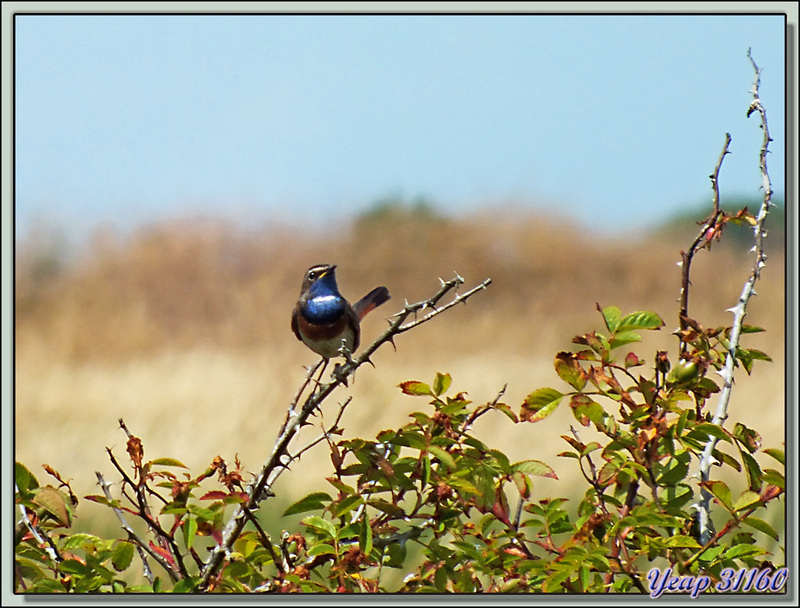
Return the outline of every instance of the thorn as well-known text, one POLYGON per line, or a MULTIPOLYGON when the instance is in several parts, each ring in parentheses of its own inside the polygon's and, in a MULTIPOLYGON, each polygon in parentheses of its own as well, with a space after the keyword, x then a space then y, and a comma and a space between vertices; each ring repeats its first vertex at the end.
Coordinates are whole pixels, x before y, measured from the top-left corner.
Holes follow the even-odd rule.
POLYGON ((446 286, 446 282, 440 277, 439 278, 439 282, 440 280, 441 287, 445 287, 446 286))
POLYGON ((337 363, 332 373, 332 376, 346 387, 348 387, 348 374, 342 372, 344 366, 340 365, 342 364, 337 363))

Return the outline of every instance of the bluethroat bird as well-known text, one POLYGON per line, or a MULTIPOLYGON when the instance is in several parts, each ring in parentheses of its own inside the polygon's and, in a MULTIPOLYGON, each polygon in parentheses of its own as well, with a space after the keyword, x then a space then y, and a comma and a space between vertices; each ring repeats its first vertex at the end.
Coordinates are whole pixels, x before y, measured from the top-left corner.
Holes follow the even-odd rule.
POLYGON ((382 286, 376 288, 352 305, 339 293, 335 275, 336 265, 320 264, 308 268, 303 281, 300 296, 292 314, 291 327, 297 338, 326 360, 342 355, 340 351, 342 344, 351 354, 358 348, 360 341, 360 322, 367 313, 389 300, 390 296, 388 289, 382 286))

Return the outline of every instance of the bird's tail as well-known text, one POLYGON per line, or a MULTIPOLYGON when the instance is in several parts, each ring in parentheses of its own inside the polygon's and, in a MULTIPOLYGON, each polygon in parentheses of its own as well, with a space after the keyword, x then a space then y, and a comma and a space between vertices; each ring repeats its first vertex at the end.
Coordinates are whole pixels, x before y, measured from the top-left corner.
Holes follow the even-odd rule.
POLYGON ((360 321, 368 313, 390 299, 390 294, 388 290, 385 286, 381 286, 372 290, 365 296, 355 303, 353 307, 360 321))

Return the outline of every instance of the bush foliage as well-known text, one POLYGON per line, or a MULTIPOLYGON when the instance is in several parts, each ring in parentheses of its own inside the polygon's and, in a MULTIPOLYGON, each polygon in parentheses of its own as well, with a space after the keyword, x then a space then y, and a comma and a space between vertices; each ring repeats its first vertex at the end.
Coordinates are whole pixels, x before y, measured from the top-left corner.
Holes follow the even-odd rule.
MULTIPOLYGON (((207 588, 218 591, 384 592, 380 577, 389 568, 408 573, 397 591, 649 592, 648 571, 654 562, 680 575, 703 573, 721 582, 727 569, 778 569, 782 565, 763 548, 780 535, 761 515, 767 505, 784 495, 783 450, 761 448, 758 432, 736 423, 732 431, 711 422, 706 404, 720 389, 708 372, 719 368, 730 327, 691 331, 689 347, 674 364, 665 350, 646 361, 628 348, 640 340, 640 332, 658 330, 665 324, 656 313, 641 311, 624 314, 612 305, 600 309, 602 329, 574 337, 575 351, 558 353, 553 362, 561 387, 534 389, 516 411, 498 398, 475 406, 463 392, 452 391, 450 374, 437 373, 431 383, 410 380, 399 385, 402 394, 427 401, 405 426, 380 432, 374 439, 332 438, 342 430, 327 433, 332 466, 327 489, 320 489, 288 507, 283 515, 304 514, 300 528, 273 542, 253 517, 207 588), (487 444, 471 431, 480 415, 502 415, 512 424, 535 424, 566 404, 581 427, 592 427, 602 440, 584 441, 576 429, 562 435, 566 450, 557 456, 573 459, 586 481, 585 493, 573 512, 565 498, 540 497, 535 489, 537 477, 556 477, 551 467, 536 458, 512 463, 499 446, 487 444), (744 491, 736 492, 720 479, 705 484, 715 497, 717 533, 701 544, 695 513, 698 485, 691 477, 692 462, 698 462, 710 435, 726 448, 714 449, 714 459, 746 480, 744 491), (776 468, 762 468, 753 455, 760 450, 772 457, 776 468)), ((177 474, 184 466, 170 457, 144 461, 142 440, 130 434, 127 446, 132 468, 128 471, 108 452, 122 479, 122 496, 96 495, 85 497, 147 524, 152 538, 144 549, 134 533, 111 540, 70 530, 76 498, 56 470, 47 471, 59 483, 44 485, 22 464, 16 466, 17 500, 31 524, 17 526, 16 563, 17 589, 31 592, 150 591, 188 592, 197 589, 205 559, 201 540, 205 535, 220 543, 227 507, 247 502, 246 480, 239 461, 229 467, 219 456, 201 475, 177 474), (119 573, 142 568, 144 561, 163 563, 167 574, 150 573, 152 582, 129 586, 119 573)), ((739 348, 737 360, 748 373, 764 353, 739 348)))
POLYGON ((445 281, 435 296, 398 312, 386 333, 355 357, 346 352, 327 382, 312 381, 313 368, 290 408, 267 466, 254 478, 237 458, 230 464, 217 455, 205 471, 193 473, 173 457, 145 459, 143 442, 119 420, 127 439, 128 465, 106 448, 118 478, 110 482, 97 472, 101 493, 84 497, 113 511, 122 531, 113 539, 72 529, 78 499, 58 470, 44 466, 51 480, 44 484, 21 462, 15 466, 15 499, 21 516, 15 528, 14 590, 19 593, 160 592, 442 592, 643 593, 722 591, 781 591, 786 581, 783 533, 768 522, 767 508, 784 509, 784 452, 780 445, 764 447, 757 431, 737 422, 725 427, 734 370, 751 374, 770 355, 739 343, 762 328, 742 323, 746 303, 763 266, 763 223, 771 196, 765 162, 769 135, 758 96, 758 68, 752 111, 760 111, 765 138, 761 167, 767 186, 762 210, 755 216, 745 208, 731 214, 720 210, 716 181, 729 138, 714 174, 715 207, 684 260, 676 349, 665 346, 648 355, 635 350, 644 332, 659 332, 666 325, 659 313, 598 305, 597 329, 573 337, 573 349, 555 354, 553 386, 533 389, 520 405, 504 403, 504 390, 477 405, 456 388, 449 373, 436 373, 430 382, 411 380, 399 384, 403 406, 413 410, 406 425, 381 431, 372 439, 348 436, 338 423, 349 400, 340 405, 338 418, 312 445, 289 449, 295 433, 378 347, 487 288, 489 281, 441 306, 440 299, 464 280, 445 281), (715 243, 729 224, 754 227, 756 261, 730 326, 707 327, 687 314, 691 256, 715 243), (477 418, 495 415, 510 425, 531 425, 531 434, 550 432, 548 416, 568 406, 577 424, 560 430, 565 450, 554 456, 571 460, 585 482, 577 499, 543 495, 538 479, 557 476, 532 442, 529 459, 514 461, 506 455, 501 432, 490 441, 474 433, 477 418), (332 465, 324 484, 283 511, 284 534, 273 539, 262 524, 262 504, 273 496, 273 481, 308 449, 327 447, 332 465))

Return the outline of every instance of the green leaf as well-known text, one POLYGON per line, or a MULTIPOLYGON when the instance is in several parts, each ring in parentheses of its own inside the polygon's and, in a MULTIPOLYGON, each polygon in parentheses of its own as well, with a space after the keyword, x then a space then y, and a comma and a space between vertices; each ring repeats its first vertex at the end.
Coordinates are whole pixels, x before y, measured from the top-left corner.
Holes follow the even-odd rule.
POLYGON ((562 592, 566 590, 561 584, 569 578, 571 573, 569 569, 563 569, 555 572, 549 575, 545 580, 542 586, 542 589, 545 593, 562 592))
POLYGON ((743 324, 741 327, 741 334, 752 333, 757 333, 767 331, 760 327, 743 324))
POLYGON ((317 555, 335 555, 335 551, 334 547, 328 544, 324 543, 314 545, 308 549, 307 554, 310 558, 317 555))
POLYGON ((176 583, 172 590, 172 593, 188 594, 193 592, 197 586, 199 581, 190 577, 181 580, 176 583))
POLYGON ((214 510, 214 509, 202 507, 198 505, 192 504, 186 505, 187 511, 193 514, 202 520, 210 522, 214 521, 215 518, 218 511, 214 510))
POLYGON ((721 552, 725 550, 725 546, 720 545, 710 547, 701 553, 698 557, 699 560, 707 562, 711 562, 715 560, 721 552))
POLYGON ((512 471, 540 477, 557 479, 557 476, 553 469, 545 463, 538 460, 531 459, 517 462, 511 465, 512 471))
POLYGON ((21 494, 25 494, 30 490, 40 487, 36 478, 25 465, 19 462, 15 462, 15 482, 21 494))
POLYGON ((759 465, 753 456, 745 451, 740 450, 740 454, 745 467, 745 471, 747 474, 749 489, 757 492, 761 490, 763 474, 759 465))
POLYGON ((359 505, 363 504, 364 500, 361 495, 356 494, 356 495, 347 496, 336 502, 331 503, 330 508, 331 514, 336 517, 340 517, 351 511, 351 510, 359 505))
POLYGON ((664 543, 665 547, 700 548, 702 547, 692 536, 676 535, 669 538, 664 543))
POLYGON ((770 485, 773 485, 781 489, 785 489, 785 479, 783 475, 779 472, 773 469, 764 469, 762 481, 770 485))
POLYGON ((417 381, 406 381, 399 384, 398 386, 404 394, 414 396, 432 396, 434 395, 429 385, 425 383, 417 381))
POLYGON ((393 568, 406 568, 405 564, 407 552, 406 543, 390 543, 386 548, 388 555, 388 561, 384 564, 393 568))
POLYGON ((728 434, 721 426, 711 423, 699 423, 694 427, 690 433, 691 436, 707 435, 715 437, 716 439, 725 441, 732 444, 732 442, 728 434))
POLYGON ((495 449, 491 449, 485 454, 492 458, 496 464, 499 470, 504 474, 510 474, 512 471, 510 462, 508 458, 504 453, 499 450, 495 449))
POLYGON ((76 533, 66 538, 63 545, 63 549, 85 549, 93 547, 103 547, 104 542, 100 537, 86 533, 76 533))
POLYGON ((724 554, 724 559, 732 560, 733 559, 755 556, 764 554, 765 550, 757 546, 742 544, 737 544, 728 549, 724 554))
POLYGON ((159 458, 149 462, 148 464, 151 465, 168 466, 172 467, 189 468, 181 462, 173 458, 159 458))
POLYGON ((515 413, 512 410, 506 403, 499 402, 491 406, 495 409, 505 414, 511 421, 515 423, 519 422, 519 420, 515 413))
POLYGON ((718 501, 730 511, 733 511, 732 497, 732 493, 729 487, 723 481, 710 481, 705 484, 711 493, 716 497, 718 501))
POLYGON ((197 521, 195 517, 189 516, 185 521, 182 527, 183 532, 184 536, 184 540, 187 548, 191 548, 197 531, 198 527, 197 521))
POLYGON ((32 593, 66 593, 67 591, 63 585, 58 581, 52 579, 44 578, 34 582, 33 586, 28 591, 32 593))
POLYGON ((528 395, 523 404, 520 419, 531 422, 537 422, 545 418, 553 412, 559 405, 564 395, 561 392, 551 388, 542 388, 536 390, 528 395))
POLYGON ((642 338, 640 334, 631 330, 627 330, 618 332, 611 337, 609 341, 609 348, 614 349, 632 343, 640 342, 642 338))
POLYGON ((430 445, 427 449, 428 452, 434 456, 451 471, 457 468, 456 462, 452 455, 451 455, 443 449, 439 447, 434 445, 430 445))
POLYGON ((458 478, 452 478, 448 480, 447 484, 452 487, 461 492, 465 492, 477 496, 482 496, 482 492, 472 483, 466 480, 458 478))
POLYGON ((368 556, 371 553, 373 545, 373 540, 372 529, 368 517, 364 516, 362 520, 362 524, 359 533, 359 547, 364 554, 368 556))
POLYGON ((333 539, 337 539, 337 533, 334 524, 316 515, 312 515, 305 518, 301 521, 302 524, 310 528, 323 535, 325 535, 333 539))
POLYGON ((737 512, 747 510, 747 509, 757 505, 761 502, 760 495, 757 493, 746 489, 739 497, 734 504, 734 508, 737 512))
POLYGON ((91 567, 76 559, 65 559, 60 563, 59 567, 62 573, 77 574, 84 576, 89 576, 92 574, 91 567))
POLYGON ((686 408, 681 414, 675 426, 675 434, 677 438, 682 436, 690 414, 690 410, 686 408))
POLYGON ((600 404, 591 399, 587 394, 574 394, 570 400, 570 406, 576 420, 584 426, 588 426, 590 422, 594 423, 598 428, 602 429, 605 424, 606 413, 600 404))
POLYGON ((450 374, 442 374, 437 372, 434 382, 433 387, 434 394, 438 396, 441 395, 447 391, 451 384, 452 379, 450 374))
POLYGON ((775 448, 767 448, 763 450, 763 451, 776 460, 785 466, 785 451, 775 448))
POLYGON ((389 515, 394 518, 403 519, 407 516, 406 515, 402 508, 392 503, 380 498, 374 498, 367 501, 368 505, 377 509, 389 515))
POLYGON ((302 498, 291 505, 284 511, 283 516, 292 515, 305 512, 324 509, 326 507, 326 503, 330 503, 332 499, 330 495, 324 492, 314 492, 302 498))
POLYGON ((771 362, 773 361, 771 357, 767 354, 760 350, 756 349, 747 349, 752 359, 757 360, 761 360, 771 362))
POLYGON ((556 373, 563 380, 579 391, 585 387, 588 377, 578 361, 573 357, 572 353, 563 351, 556 355, 554 364, 556 373))
POLYGON ((601 314, 603 315, 605 324, 610 333, 615 332, 622 318, 621 310, 615 306, 609 306, 600 310, 601 314))
POLYGON ((667 459, 662 469, 661 466, 661 473, 657 478, 657 483, 662 486, 673 486, 684 479, 688 474, 690 457, 689 452, 684 452, 671 458, 667 459))
POLYGON ((223 500, 224 505, 239 504, 246 503, 249 499, 248 495, 244 492, 230 492, 223 500))
POLYGON ((598 474, 597 478, 599 483, 604 485, 612 481, 616 475, 620 467, 618 462, 612 461, 607 461, 601 468, 598 474))
POLYGON ((422 470, 421 489, 423 489, 429 484, 431 475, 431 467, 430 456, 426 455, 422 457, 422 470))
POLYGON ((647 311, 637 311, 627 315, 620 320, 616 330, 618 332, 630 330, 657 330, 664 326, 664 322, 658 314, 647 311))
POLYGON ((126 541, 117 541, 114 546, 112 556, 112 565, 116 571, 120 572, 126 570, 129 566, 132 560, 134 553, 134 548, 133 543, 126 541))
POLYGON ((732 456, 718 449, 713 449, 712 454, 713 458, 722 463, 732 468, 738 472, 741 472, 742 468, 741 464, 732 456))
POLYGON ((776 530, 766 522, 760 519, 753 517, 747 517, 742 521, 746 524, 754 528, 776 540, 779 540, 779 536, 776 530))

